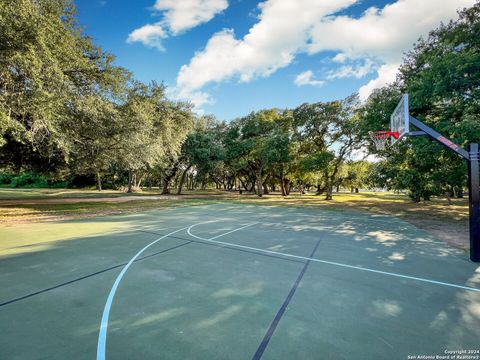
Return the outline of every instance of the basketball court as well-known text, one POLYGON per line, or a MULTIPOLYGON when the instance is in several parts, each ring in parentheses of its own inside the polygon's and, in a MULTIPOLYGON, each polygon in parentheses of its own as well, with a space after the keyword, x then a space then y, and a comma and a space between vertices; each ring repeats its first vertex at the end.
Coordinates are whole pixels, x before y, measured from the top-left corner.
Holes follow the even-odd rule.
POLYGON ((396 218, 358 212, 218 203, 150 212, 143 214, 28 225, 14 240, 8 227, 1 230, 4 240, 0 254, 0 359, 316 359, 325 358, 348 359, 406 359, 410 355, 444 355, 446 351, 478 349, 480 336, 480 269, 478 264, 469 261, 466 252, 448 246, 409 224, 396 218), (68 237, 56 233, 60 228, 69 229, 68 237), (75 236, 75 228, 80 232, 88 235, 75 236), (99 226, 102 230, 87 232, 99 226))

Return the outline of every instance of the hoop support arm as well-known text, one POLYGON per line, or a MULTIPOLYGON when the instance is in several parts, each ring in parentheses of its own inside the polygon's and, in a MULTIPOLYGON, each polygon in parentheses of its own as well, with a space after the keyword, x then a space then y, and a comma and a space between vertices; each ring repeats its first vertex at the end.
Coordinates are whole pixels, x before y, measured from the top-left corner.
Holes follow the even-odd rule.
POLYGON ((419 136, 423 136, 428 135, 423 131, 410 131, 408 134, 408 136, 413 137, 419 136))
POLYGON ((464 149, 458 145, 454 143, 426 125, 417 119, 411 116, 409 116, 410 123, 422 131, 436 141, 442 145, 454 151, 468 161, 470 161, 470 157, 469 152, 464 149))

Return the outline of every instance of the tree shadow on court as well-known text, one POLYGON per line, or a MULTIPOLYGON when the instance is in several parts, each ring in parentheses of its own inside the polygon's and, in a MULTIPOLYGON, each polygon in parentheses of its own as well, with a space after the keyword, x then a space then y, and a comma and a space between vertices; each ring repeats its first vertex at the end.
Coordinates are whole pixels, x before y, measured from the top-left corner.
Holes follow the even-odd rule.
MULTIPOLYGON (((329 261, 451 282, 478 288, 480 277, 477 266, 468 262, 461 252, 442 243, 404 222, 387 217, 343 212, 220 204, 190 209, 178 209, 117 218, 74 221, 68 223, 88 227, 97 222, 129 223, 126 227, 112 233, 17 245, 19 252, 1 257, 0 285, 2 289, 2 301, 19 300, 0 307, 0 326, 7 335, 1 340, 0 353, 9 355, 24 351, 23 355, 62 355, 79 358, 94 357, 101 313, 108 293, 116 277, 127 261, 143 247, 168 231, 198 222, 219 220, 197 230, 212 235, 253 222, 259 223, 222 239, 231 243, 264 245, 307 257, 315 242, 321 240, 315 257, 329 261)), ((113 306, 109 331, 109 350, 118 356, 159 351, 193 357, 200 351, 200 357, 231 353, 252 355, 281 305, 304 264, 222 246, 210 246, 196 242, 165 253, 160 251, 194 240, 182 234, 158 243, 144 255, 148 257, 135 264, 121 285, 113 306)), ((312 263, 293 300, 292 307, 288 309, 278 334, 285 344, 292 343, 296 331, 311 335, 320 343, 333 340, 324 334, 328 318, 332 321, 330 332, 336 329, 335 321, 343 318, 358 333, 380 336, 389 343, 421 349, 428 335, 443 340, 446 346, 462 346, 480 337, 480 293, 430 284, 425 286, 412 280, 393 280, 381 274, 370 274, 327 264, 312 263), (312 315, 312 307, 325 317, 318 320, 312 315), (286 337, 282 329, 297 329, 286 337), (399 332, 408 332, 403 343, 399 332)), ((305 336, 296 340, 313 354, 322 354, 325 348, 318 347, 305 336)), ((350 341, 360 343, 363 337, 352 332, 350 341)))

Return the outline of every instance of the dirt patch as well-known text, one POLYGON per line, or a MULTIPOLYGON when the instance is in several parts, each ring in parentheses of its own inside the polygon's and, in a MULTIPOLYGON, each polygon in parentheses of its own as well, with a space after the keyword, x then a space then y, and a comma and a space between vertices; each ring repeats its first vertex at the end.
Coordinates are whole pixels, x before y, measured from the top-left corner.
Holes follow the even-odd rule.
POLYGON ((468 223, 462 222, 447 222, 439 220, 429 219, 416 219, 408 217, 402 219, 419 228, 431 234, 438 239, 443 241, 451 245, 465 250, 469 250, 469 232, 468 223))

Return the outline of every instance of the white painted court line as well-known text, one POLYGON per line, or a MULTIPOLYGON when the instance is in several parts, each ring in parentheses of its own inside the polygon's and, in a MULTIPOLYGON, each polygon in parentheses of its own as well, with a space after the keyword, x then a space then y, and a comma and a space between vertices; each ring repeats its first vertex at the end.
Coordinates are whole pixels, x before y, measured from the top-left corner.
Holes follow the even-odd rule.
MULTIPOLYGON (((97 360, 105 360, 106 352, 106 341, 110 309, 117 289, 123 277, 133 262, 147 249, 159 241, 181 231, 190 229, 191 227, 204 224, 221 221, 222 220, 214 220, 210 221, 199 223, 186 227, 181 228, 160 237, 147 245, 134 255, 131 259, 125 266, 117 277, 111 289, 106 302, 102 316, 97 347, 97 360)), ((252 223, 219 235, 215 236, 212 240, 243 229, 258 223, 252 223)))
POLYGON ((167 237, 183 230, 187 229, 189 227, 185 227, 180 229, 176 230, 157 239, 147 245, 138 252, 136 254, 125 266, 117 277, 111 289, 109 294, 103 311, 100 328, 98 339, 97 350, 97 360, 105 360, 106 344, 106 338, 108 326, 109 316, 110 311, 113 299, 115 295, 117 289, 123 277, 133 262, 147 249, 159 241, 167 237))
MULTIPOLYGON (((255 223, 251 223, 244 226, 230 231, 216 236, 209 239, 209 240, 213 240, 218 238, 232 233, 246 228, 252 226, 256 224, 258 224, 258 222, 253 222, 255 223)), ((189 229, 191 228, 190 226, 189 229)))
MULTIPOLYGON (((188 227, 187 232, 189 235, 203 241, 210 242, 227 246, 251 250, 259 252, 294 258, 332 265, 342 267, 363 271, 396 277, 406 279, 429 283, 439 285, 472 291, 476 292, 480 292, 480 289, 444 282, 422 278, 399 274, 397 273, 383 271, 336 262, 301 256, 291 254, 268 250, 226 242, 214 240, 215 238, 208 239, 192 234, 191 229, 200 224, 195 224, 188 227)), ((242 227, 244 228, 253 224, 242 227)), ((227 233, 222 235, 227 235, 227 233)))

